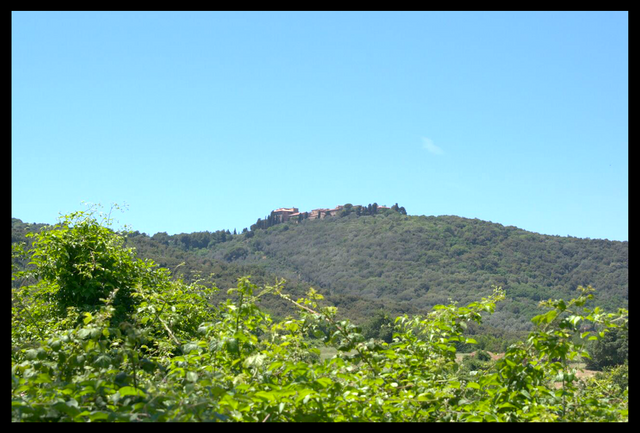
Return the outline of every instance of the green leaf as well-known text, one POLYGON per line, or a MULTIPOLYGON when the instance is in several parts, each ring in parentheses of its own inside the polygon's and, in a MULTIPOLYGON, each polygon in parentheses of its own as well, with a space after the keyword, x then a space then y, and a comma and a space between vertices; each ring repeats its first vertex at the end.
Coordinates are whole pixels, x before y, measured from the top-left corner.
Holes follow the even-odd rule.
POLYGON ((38 351, 35 349, 30 349, 25 351, 25 355, 27 359, 31 360, 35 360, 36 359, 38 355, 38 351))
POLYGON ((284 364, 282 361, 276 361, 269 365, 270 366, 266 369, 269 371, 272 371, 280 367, 284 364))
POLYGON ((226 342, 226 348, 229 353, 235 354, 239 353, 239 349, 238 342, 236 338, 229 338, 226 342))
POLYGON ((332 385, 333 383, 334 382, 330 379, 326 377, 322 377, 317 379, 316 378, 316 383, 320 384, 321 387, 326 388, 332 385))
POLYGON ((197 372, 192 371, 188 371, 190 372, 187 372, 185 377, 186 381, 191 382, 197 382, 198 378, 198 376, 197 372))
POLYGON ((533 317, 531 320, 534 324, 549 323, 555 319, 558 314, 558 310, 551 310, 547 312, 547 313, 533 317))
POLYGON ((77 407, 78 404, 76 400, 72 399, 66 402, 59 402, 53 405, 53 408, 60 411, 65 413, 73 418, 81 412, 77 407))
POLYGON ((92 329, 90 328, 83 328, 78 331, 78 337, 82 339, 86 339, 90 337, 91 337, 92 329))
POLYGON ((255 354, 246 358, 244 362, 243 361, 243 365, 245 368, 254 367, 258 367, 262 366, 266 357, 266 355, 262 354, 255 354))
POLYGON ((188 354, 195 351, 198 352, 200 351, 200 346, 196 343, 188 343, 184 345, 182 349, 184 354, 188 354))
POLYGON ((97 411, 89 414, 89 419, 92 421, 107 420, 109 416, 109 414, 105 412, 101 412, 97 411))
POLYGON ((417 401, 428 401, 432 400, 433 397, 428 393, 422 393, 417 396, 417 401))
POLYGON ((503 409, 518 409, 518 407, 508 402, 504 402, 506 403, 503 403, 498 406, 498 410, 503 409))
POLYGON ((125 386, 118 389, 118 393, 119 393, 121 397, 123 397, 131 395, 137 396, 146 397, 146 394, 141 390, 134 387, 129 386, 125 386))
POLYGON ((467 388, 477 389, 481 389, 481 387, 478 383, 474 382, 468 382, 467 384, 467 388))
POLYGON ((38 377, 32 382, 37 384, 46 383, 51 383, 52 381, 48 373, 42 373, 38 375, 38 377))
POLYGON ((567 319, 573 326, 577 326, 577 325, 582 319, 582 317, 577 315, 572 315, 567 319))
POLYGON ((307 403, 312 396, 316 395, 315 391, 311 389, 303 389, 298 392, 298 396, 296 398, 296 404, 299 404, 302 399, 303 404, 307 404, 307 403))
POLYGON ((270 392, 263 391, 259 391, 254 394, 254 396, 262 400, 266 401, 271 402, 275 401, 275 397, 274 393, 270 392))

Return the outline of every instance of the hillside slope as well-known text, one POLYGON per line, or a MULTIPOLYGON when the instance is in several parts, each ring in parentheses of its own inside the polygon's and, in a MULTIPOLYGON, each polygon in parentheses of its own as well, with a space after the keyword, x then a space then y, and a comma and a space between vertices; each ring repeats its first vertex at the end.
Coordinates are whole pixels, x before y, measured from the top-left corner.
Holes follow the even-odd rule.
MULTIPOLYGON (((529 329, 529 319, 540 311, 537 306, 539 301, 550 298, 572 299, 578 285, 592 285, 596 290, 595 304, 612 311, 628 305, 628 242, 584 239, 543 235, 484 221, 453 216, 410 216, 389 209, 374 215, 351 214, 297 222, 291 221, 234 235, 221 231, 174 235, 160 233, 150 236, 135 232, 128 237, 128 244, 136 248, 139 256, 149 258, 187 280, 203 276, 220 288, 221 296, 243 275, 251 275, 256 284, 273 284, 277 277, 287 279, 286 290, 296 297, 312 286, 324 295, 327 303, 337 306, 341 315, 363 324, 381 310, 391 315, 425 313, 434 305, 455 301, 463 304, 476 301, 490 294, 494 284, 506 290, 507 298, 488 321, 487 326, 498 330, 521 331, 529 329)), ((23 240, 26 232, 41 228, 12 219, 12 242, 23 240)), ((277 299, 268 297, 266 307, 279 315, 287 315, 289 307, 277 299)))
POLYGON ((432 305, 446 303, 451 299, 463 303, 472 302, 490 294, 494 285, 503 287, 509 296, 492 319, 494 323, 514 329, 527 327, 529 318, 537 312, 537 303, 542 299, 572 297, 578 285, 591 285, 596 289, 598 304, 610 310, 628 305, 628 242, 618 242, 543 235, 484 221, 453 216, 409 216, 390 211, 374 216, 347 216, 287 223, 233 237, 232 241, 216 244, 204 255, 213 259, 246 264, 259 264, 275 274, 307 281, 326 295, 340 308, 349 308, 354 316, 370 314, 365 311, 354 311, 354 303, 381 302, 386 309, 394 313, 426 312, 432 305))

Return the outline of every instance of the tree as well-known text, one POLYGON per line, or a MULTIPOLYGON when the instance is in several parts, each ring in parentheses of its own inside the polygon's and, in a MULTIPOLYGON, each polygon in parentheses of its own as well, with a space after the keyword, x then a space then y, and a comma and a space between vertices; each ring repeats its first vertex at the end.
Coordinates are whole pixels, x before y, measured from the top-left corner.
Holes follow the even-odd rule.
POLYGON ((362 333, 365 338, 370 338, 379 339, 391 344, 393 332, 393 322, 385 312, 379 309, 362 327, 362 333))
POLYGON ((605 333, 602 338, 591 343, 590 352, 591 357, 586 360, 587 368, 593 370, 602 370, 608 367, 613 367, 625 363, 628 359, 628 327, 619 327, 605 333))
POLYGON ((343 217, 348 215, 354 211, 353 205, 350 203, 346 203, 343 207, 339 214, 339 216, 343 217))
POLYGON ((152 239, 161 243, 165 245, 169 245, 170 239, 169 235, 165 232, 158 232, 151 237, 152 239))

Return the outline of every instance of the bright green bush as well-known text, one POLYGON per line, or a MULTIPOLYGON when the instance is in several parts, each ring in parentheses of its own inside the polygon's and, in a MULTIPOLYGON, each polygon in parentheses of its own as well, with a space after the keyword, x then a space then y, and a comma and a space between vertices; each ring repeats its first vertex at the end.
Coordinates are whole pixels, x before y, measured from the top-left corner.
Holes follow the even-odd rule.
POLYGON ((124 248, 124 238, 114 234, 110 229, 95 219, 95 210, 86 212, 80 211, 63 217, 58 225, 35 235, 31 257, 32 263, 36 267, 35 276, 51 287, 51 295, 57 305, 59 314, 64 316, 70 307, 89 312, 95 311, 102 305, 102 301, 117 290, 114 295, 113 304, 118 318, 122 319, 134 309, 135 301, 132 295, 137 284, 150 284, 146 279, 149 269, 149 263, 135 258, 135 252, 130 248, 124 248))

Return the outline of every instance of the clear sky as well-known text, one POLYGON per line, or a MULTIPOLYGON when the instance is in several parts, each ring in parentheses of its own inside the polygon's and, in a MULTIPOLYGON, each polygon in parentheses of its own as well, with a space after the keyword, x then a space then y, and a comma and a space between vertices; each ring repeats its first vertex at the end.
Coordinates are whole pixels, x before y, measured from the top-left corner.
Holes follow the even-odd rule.
POLYGON ((128 205, 128 210, 115 216, 122 223, 147 234, 243 229, 278 207, 298 207, 302 211, 348 203, 404 206, 410 215, 454 215, 485 220, 544 234, 628 241, 628 12, 12 12, 12 123, 11 170, 12 216, 27 222, 55 223, 59 215, 86 208, 81 202, 128 205))

